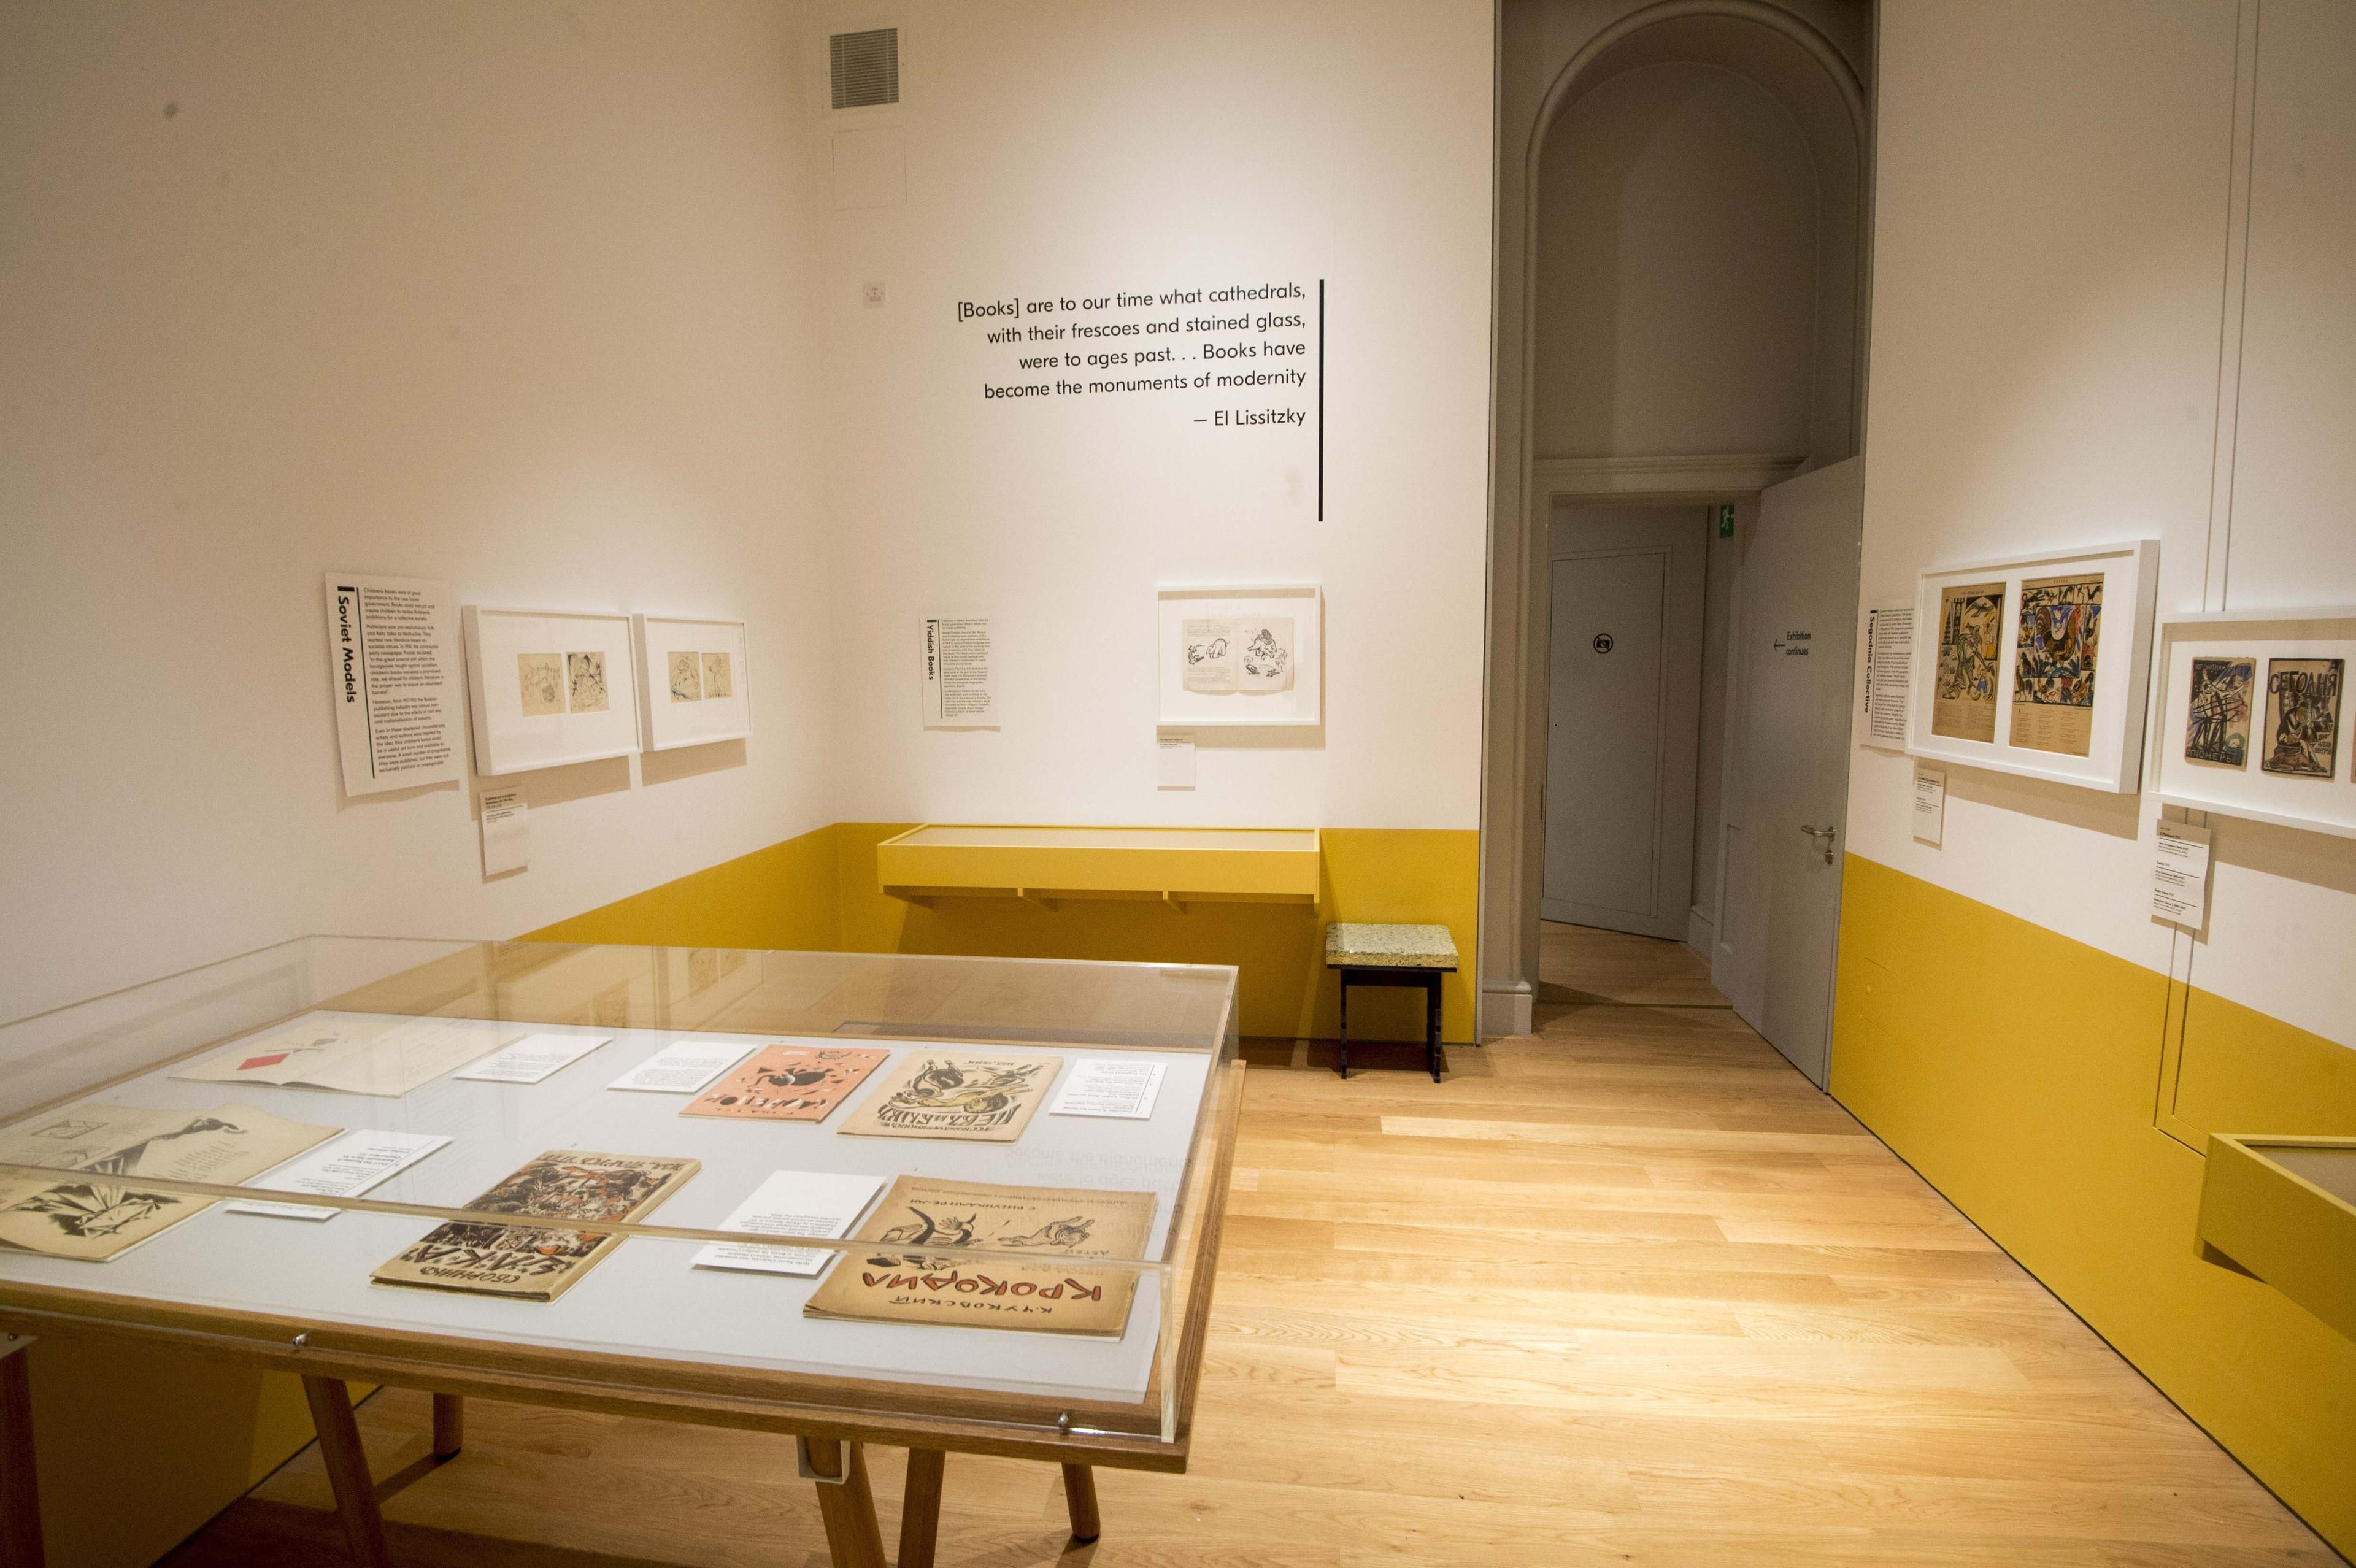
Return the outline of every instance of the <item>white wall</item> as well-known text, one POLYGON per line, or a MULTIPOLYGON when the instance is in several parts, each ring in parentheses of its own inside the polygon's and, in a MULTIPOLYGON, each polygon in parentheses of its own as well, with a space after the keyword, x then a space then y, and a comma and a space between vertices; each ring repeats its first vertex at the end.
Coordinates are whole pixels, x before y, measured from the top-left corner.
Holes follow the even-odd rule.
POLYGON ((1122 6, 1012 0, 923 0, 894 13, 902 28, 905 203, 832 212, 826 283, 840 816, 849 818, 1217 823, 1467 829, 1477 826, 1486 468, 1493 16, 1487 0, 1122 6), (960 299, 1322 278, 1329 289, 1326 517, 1316 520, 1313 441, 1203 427, 1151 397, 985 403, 978 389, 1012 361, 952 318, 960 299), (1323 736, 1205 732, 1194 792, 1154 789, 1153 590, 1159 582, 1320 581, 1326 592, 1323 736), (916 620, 929 609, 972 606, 997 616, 1000 731, 920 732, 916 620), (884 307, 861 304, 869 281, 886 285, 884 307))
POLYGON ((324 7, 246 4, 12 5, 0 12, 0 625, 10 676, 0 690, 0 1018, 312 930, 504 936, 772 842, 830 818, 823 761, 829 603, 819 539, 812 137, 792 31, 776 5, 426 0, 324 7), (466 603, 734 613, 752 622, 756 735, 745 746, 635 771, 619 762, 530 774, 534 866, 496 883, 481 879, 469 790, 341 799, 326 667, 320 574, 331 568, 447 578, 466 603))
POLYGON ((1669 61, 1629 70, 1603 81, 1560 113, 1547 137, 1539 171, 1537 311, 1533 442, 1540 457, 1723 453, 1808 453, 1815 368, 1818 176, 1794 118, 1762 86, 1712 65, 1669 61))
MULTIPOLYGON (((2343 515, 2356 410, 2356 22, 2340 0, 2265 0, 2257 58, 2245 336, 2236 363, 2226 329, 2243 304, 2227 287, 2237 8, 2224 0, 2115 0, 1971 6, 1886 0, 1881 21, 1879 172, 1863 588, 1867 603, 1910 600, 1922 566, 2082 540, 2161 539, 2161 612, 2356 601, 2356 548, 2343 515), (2222 386, 2241 394, 2222 450, 2232 480, 2211 503, 2222 386)), ((1860 747, 1850 793, 1850 849, 2157 970, 2169 966, 2173 932, 2147 913, 2155 809, 2140 800, 1953 767, 1943 848, 1912 840, 1909 760, 1860 747)), ((2356 844, 2218 817, 2209 932, 2177 962, 2193 984, 2337 1040, 2356 1044, 2356 844)))

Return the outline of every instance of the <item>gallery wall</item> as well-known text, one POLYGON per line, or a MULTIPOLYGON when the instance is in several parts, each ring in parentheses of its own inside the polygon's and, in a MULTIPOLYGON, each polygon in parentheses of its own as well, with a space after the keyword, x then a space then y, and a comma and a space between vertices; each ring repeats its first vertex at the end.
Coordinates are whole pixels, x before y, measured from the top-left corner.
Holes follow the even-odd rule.
MULTIPOLYGON (((1915 572, 1933 564, 2136 538, 2160 540, 2160 613, 2356 603, 2356 549, 2331 503, 2351 480, 2345 440, 2356 406, 2356 14, 2336 0, 2093 0, 2069 6, 1883 3, 1875 283, 1862 575, 1866 604, 1912 603, 1915 572)), ((2215 1131, 2356 1135, 2356 842, 2208 814, 2214 848, 2205 930, 2187 933, 2151 915, 2156 803, 1950 765, 1941 844, 1912 837, 1912 761, 1860 744, 1853 761, 1831 1084, 1832 1093, 2344 1552, 2356 1547, 2356 1347, 2263 1283, 2201 1260, 2194 1240, 2207 1137, 2215 1131)))
POLYGON ((828 819, 829 587, 821 569, 815 180, 823 173, 787 10, 761 0, 680 8, 509 0, 306 8, 246 0, 193 7, 96 4, 0 10, 0 621, 16 675, 0 688, 0 1019, 312 931, 504 936, 772 843, 828 819), (320 579, 328 570, 444 578, 465 603, 736 615, 752 622, 755 735, 743 744, 529 774, 531 869, 487 882, 467 787, 345 799, 337 780, 320 579))
MULTIPOLYGON (((836 179, 829 209, 824 278, 837 813, 844 820, 1209 824, 1465 831, 1477 827, 1486 464, 1492 27, 1486 1, 1118 6, 1017 0, 924 0, 899 7, 902 102, 894 113, 828 124, 836 179), (1201 731, 1194 789, 1156 789, 1154 594, 1157 584, 1321 582, 1325 595, 1323 729, 1201 731), (1298 283, 1309 356, 1239 362, 1311 373, 1302 388, 985 399, 982 387, 1026 379, 956 306, 1012 296, 1059 303, 1020 325, 1180 320, 1173 371, 1205 372, 1200 346, 1287 340, 1285 331, 1183 331, 1185 319, 1270 310, 1270 301, 1220 311, 1210 291, 1298 283), (926 613, 971 609, 994 618, 996 730, 920 730, 916 623, 926 613), (1059 302, 1200 288, 1202 304, 1149 311, 1062 309, 1059 302), (1314 329, 1319 283, 1326 288, 1322 521, 1314 329), (1298 428, 1215 423, 1217 412, 1274 408, 1309 416, 1298 428)), ((1055 345, 1075 352, 1140 347, 1141 337, 1055 345)), ((1079 366, 1060 373, 1085 385, 1107 373, 1079 366)))

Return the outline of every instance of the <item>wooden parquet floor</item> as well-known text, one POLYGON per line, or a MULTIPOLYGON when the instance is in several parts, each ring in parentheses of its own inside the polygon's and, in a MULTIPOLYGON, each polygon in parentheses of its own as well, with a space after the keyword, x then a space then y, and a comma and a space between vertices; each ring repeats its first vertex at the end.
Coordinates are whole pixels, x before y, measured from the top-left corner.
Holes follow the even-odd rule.
MULTIPOLYGON (((1451 1051, 1447 1083, 1420 1076, 1420 1048, 1353 1050, 1370 1070, 1338 1082, 1328 1046, 1255 1045, 1191 1471, 1183 1477, 1099 1472, 1107 1533, 1091 1548, 1070 1544, 1051 1467, 951 1456, 939 1561, 967 1568, 1370 1568, 1374 1564, 1986 1564, 2172 1568, 2338 1563, 2340 1560, 2051 1296, 1737 1019, 1681 947, 1563 928, 1548 932, 1546 1000, 1536 1036, 1451 1051)), ((401 1563, 625 1568, 645 1563, 816 1568, 825 1561, 817 1509, 787 1440, 473 1402, 466 1452, 431 1467, 423 1396, 387 1392, 360 1412, 376 1474, 405 1480, 385 1506, 401 1563)), ((322 1474, 307 1451, 166 1560, 177 1568, 273 1568, 341 1560, 322 1474)), ((896 1527, 900 1455, 872 1452, 887 1542, 896 1527)))

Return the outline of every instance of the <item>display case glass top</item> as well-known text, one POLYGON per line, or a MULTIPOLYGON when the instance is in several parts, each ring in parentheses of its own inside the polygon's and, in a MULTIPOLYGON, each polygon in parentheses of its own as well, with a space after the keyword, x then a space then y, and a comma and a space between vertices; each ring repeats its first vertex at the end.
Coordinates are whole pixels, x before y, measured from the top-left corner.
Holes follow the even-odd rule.
POLYGON ((1237 1093, 1236 972, 1223 967, 760 951, 307 938, 0 1029, 0 1321, 37 1333, 100 1322, 368 1357, 522 1367, 524 1376, 724 1391, 729 1398, 1017 1426, 1072 1424, 1162 1445, 1180 1438, 1237 1093))

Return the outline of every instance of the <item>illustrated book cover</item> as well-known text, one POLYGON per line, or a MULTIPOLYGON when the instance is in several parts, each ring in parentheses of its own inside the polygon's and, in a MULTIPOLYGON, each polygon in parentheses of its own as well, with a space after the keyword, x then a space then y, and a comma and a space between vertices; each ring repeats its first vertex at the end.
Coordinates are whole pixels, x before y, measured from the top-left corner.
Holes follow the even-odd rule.
POLYGON ((900 1176, 857 1235, 874 1248, 844 1253, 803 1307, 807 1317, 986 1328, 1107 1337, 1123 1333, 1137 1288, 1135 1271, 1083 1267, 1087 1258, 1141 1258, 1149 1235, 1158 1199, 1151 1192, 1027 1188, 900 1176), (1038 1254, 1036 1264, 947 1255, 926 1250, 944 1245, 1012 1249, 1038 1254))
POLYGON ((198 1113, 99 1104, 76 1106, 0 1134, 0 1162, 82 1173, 77 1178, 34 1174, 0 1175, 0 1246, 85 1261, 107 1261, 220 1200, 204 1195, 144 1190, 135 1182, 141 1177, 224 1185, 239 1185, 337 1135, 343 1129, 293 1122, 235 1104, 198 1113))
POLYGON ((888 1050, 866 1048, 815 1048, 773 1045, 734 1068, 683 1109, 681 1115, 815 1122, 822 1121, 890 1057, 888 1050))
POLYGON ((464 1291, 544 1302, 552 1301, 621 1243, 622 1238, 594 1225, 638 1220, 666 1200, 701 1168, 694 1158, 629 1156, 568 1150, 545 1151, 465 1205, 480 1211, 584 1221, 582 1229, 456 1221, 440 1225, 372 1273, 378 1283, 464 1291))
POLYGON ((942 1138, 998 1142, 1014 1142, 1039 1107, 1060 1066, 1060 1058, 984 1055, 954 1051, 918 1049, 910 1051, 895 1072, 864 1101, 840 1131, 848 1135, 942 1138))
POLYGON ((308 1087, 375 1096, 400 1096, 519 1039, 521 1034, 469 1027, 463 1021, 415 1017, 331 1018, 314 1014, 243 1040, 227 1052, 170 1074, 180 1081, 308 1087))
POLYGON ((2265 772, 2281 775, 2330 779, 2335 772, 2344 662, 2335 658, 2269 658, 2261 766, 2265 772))
POLYGON ((2104 578, 2100 573, 2023 581, 2018 623, 2009 741, 2013 746, 2083 757, 2090 755, 2096 677, 2100 659, 2100 637, 2104 578))
POLYGON ((1947 587, 1942 589, 1932 726, 1933 735, 1986 742, 1995 741, 2000 626, 2004 604, 2004 584, 1998 583, 1947 587))
POLYGON ((2184 753, 2187 760, 2238 768, 2246 765, 2254 684, 2254 660, 2250 657, 2195 657, 2191 664, 2184 753))

